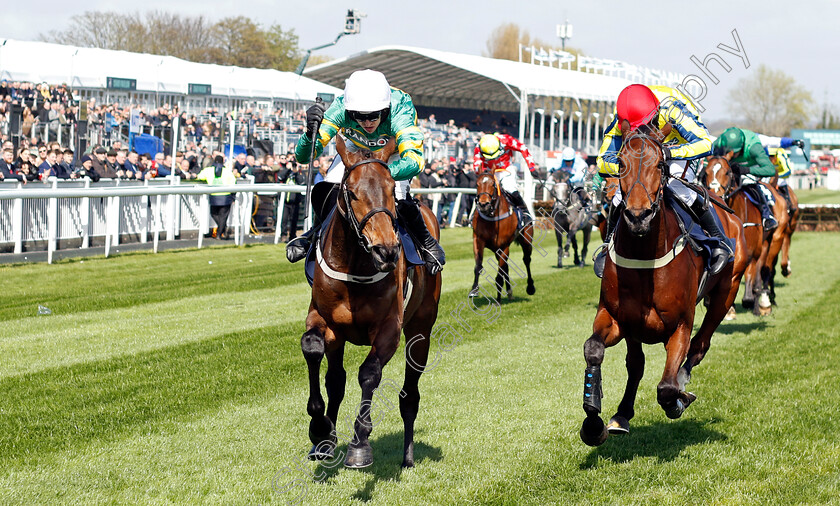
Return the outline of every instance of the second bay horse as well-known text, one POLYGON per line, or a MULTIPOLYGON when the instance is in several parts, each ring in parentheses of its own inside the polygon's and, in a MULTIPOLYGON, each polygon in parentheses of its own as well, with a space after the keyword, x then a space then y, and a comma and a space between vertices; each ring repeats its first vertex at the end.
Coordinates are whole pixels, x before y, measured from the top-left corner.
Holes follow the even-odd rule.
POLYGON ((736 239, 735 258, 718 274, 709 278, 702 293, 697 293, 705 265, 705 258, 686 245, 675 212, 664 203, 663 193, 669 176, 662 142, 673 127, 668 123, 662 130, 641 128, 633 132, 625 119, 620 130, 627 133, 619 153, 620 184, 625 206, 608 251, 593 332, 583 346, 586 363, 583 404, 586 415, 579 434, 586 444, 594 446, 602 444, 610 433, 629 433, 637 389, 643 374, 645 361, 642 344, 664 344, 667 356, 662 378, 657 387, 657 400, 669 418, 678 418, 697 397, 685 390, 693 368, 699 364, 709 349, 711 337, 735 299, 747 261, 743 233, 738 219, 715 206, 726 234, 736 239), (606 348, 616 345, 624 339, 627 343, 626 365, 628 377, 624 395, 607 427, 600 417, 602 393, 601 366, 606 348), (691 339, 696 303, 701 297, 708 297, 709 304, 701 326, 691 339))

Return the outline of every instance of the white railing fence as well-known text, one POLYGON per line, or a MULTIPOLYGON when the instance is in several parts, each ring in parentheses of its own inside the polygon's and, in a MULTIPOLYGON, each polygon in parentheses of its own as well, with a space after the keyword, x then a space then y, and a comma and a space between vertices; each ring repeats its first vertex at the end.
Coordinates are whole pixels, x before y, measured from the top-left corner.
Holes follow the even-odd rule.
MULTIPOLYGON (((36 181, 25 185, 9 182, 0 184, 0 245, 11 245, 14 253, 22 253, 25 249, 37 249, 46 243, 47 261, 52 263, 55 250, 79 247, 84 249, 91 247, 91 238, 104 239, 105 257, 109 256, 112 248, 123 239, 146 243, 151 239, 156 254, 161 234, 168 240, 176 240, 184 231, 197 232, 197 247, 202 248, 204 236, 210 231, 209 198, 210 193, 230 192, 236 196, 227 222, 234 232, 235 245, 242 245, 250 227, 255 195, 278 195, 274 243, 279 243, 285 201, 289 193, 305 194, 306 186, 282 184, 254 184, 252 178, 241 180, 231 186, 216 186, 181 184, 180 178, 164 178, 146 181, 103 180, 93 184, 89 179, 65 181, 52 178, 48 185, 36 181)), ((412 189, 412 194, 431 194, 432 208, 437 216, 442 194, 456 194, 453 210, 449 217, 451 226, 455 226, 463 195, 477 193, 473 188, 436 188, 432 189, 412 189)))

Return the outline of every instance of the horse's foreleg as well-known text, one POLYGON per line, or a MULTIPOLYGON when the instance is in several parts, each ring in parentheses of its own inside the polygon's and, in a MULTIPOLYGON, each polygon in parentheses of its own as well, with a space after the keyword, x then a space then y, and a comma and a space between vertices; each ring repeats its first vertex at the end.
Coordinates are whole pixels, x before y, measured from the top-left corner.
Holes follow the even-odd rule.
POLYGON ((569 241, 571 244, 574 254, 574 265, 576 266, 580 265, 580 258, 578 252, 578 244, 576 236, 577 231, 571 231, 569 235, 569 241))
POLYGON ((508 269, 509 246, 502 251, 498 250, 494 253, 498 262, 498 269, 495 281, 497 289, 497 300, 500 300, 503 288, 507 293, 509 301, 513 299, 512 289, 510 283, 508 269))
POLYGON ((620 434, 629 432, 629 421, 633 418, 635 413, 634 408, 638 387, 644 373, 645 362, 645 358, 641 343, 629 339, 625 341, 627 347, 627 351, 625 363, 628 375, 625 391, 622 399, 615 414, 607 426, 607 430, 611 433, 616 433, 620 434))
POLYGON ((558 246, 557 251, 557 267, 562 269, 563 251, 563 232, 556 227, 555 228, 555 234, 558 246))
POLYGON ((535 295, 535 287, 532 276, 530 266, 533 247, 533 228, 530 228, 526 233, 524 239, 521 244, 523 251, 523 262, 526 268, 527 278, 526 293, 529 295, 535 295))
POLYGON ((688 352, 692 322, 682 321, 677 327, 676 331, 669 338, 665 346, 667 355, 665 367, 662 378, 657 387, 657 400, 669 418, 679 418, 690 402, 695 399, 681 390, 678 378, 679 370, 688 352))
POLYGON ((583 268, 586 264, 585 260, 587 256, 588 252, 588 245, 591 239, 592 224, 588 221, 584 223, 583 232, 583 242, 579 266, 583 268))
POLYGON ((605 309, 599 308, 593 327, 593 333, 584 344, 584 355, 587 366, 585 370, 583 402, 583 409, 587 415, 581 427, 580 434, 582 440, 586 445, 597 446, 603 443, 608 435, 607 429, 600 417, 602 396, 601 371, 605 348, 618 342, 620 338, 617 324, 605 309))
POLYGON ((330 458, 333 454, 336 443, 336 439, 333 422, 325 414, 325 404, 320 391, 319 377, 320 365, 325 353, 325 341, 323 331, 320 327, 312 327, 304 333, 301 339, 301 347, 308 369, 310 393, 307 405, 307 411, 311 418, 309 429, 309 437, 313 445, 308 457, 313 460, 319 460, 330 458))
POLYGON ((791 272, 790 264, 789 253, 791 238, 792 231, 790 232, 786 232, 784 235, 781 251, 781 270, 782 274, 786 277, 790 276, 791 272))
POLYGON ((484 242, 479 239, 474 232, 474 256, 475 260, 474 275, 474 282, 470 292, 469 293, 469 297, 474 297, 478 295, 479 289, 479 277, 482 271, 484 244, 484 242))
POLYGON ((426 367, 430 345, 431 324, 435 321, 435 315, 420 315, 416 314, 405 328, 406 342, 406 361, 405 380, 400 396, 400 411, 404 424, 404 454, 403 467, 414 467, 414 425, 419 409, 420 396, 419 387, 419 380, 426 367))
POLYGON ((337 424, 337 415, 345 394, 346 380, 346 372, 343 365, 344 351, 344 346, 340 346, 335 350, 326 352, 328 367, 325 379, 326 390, 328 398, 327 416, 331 420, 333 424, 337 424))
POLYGON ((369 437, 375 423, 380 420, 373 421, 371 414, 374 407, 373 400, 373 393, 379 387, 382 377, 382 369, 394 354, 399 344, 399 337, 401 329, 401 323, 395 318, 384 322, 372 332, 375 336, 370 352, 360 367, 358 378, 361 389, 361 398, 354 428, 353 438, 348 446, 345 466, 351 468, 365 468, 373 463, 372 449, 369 442, 369 437))

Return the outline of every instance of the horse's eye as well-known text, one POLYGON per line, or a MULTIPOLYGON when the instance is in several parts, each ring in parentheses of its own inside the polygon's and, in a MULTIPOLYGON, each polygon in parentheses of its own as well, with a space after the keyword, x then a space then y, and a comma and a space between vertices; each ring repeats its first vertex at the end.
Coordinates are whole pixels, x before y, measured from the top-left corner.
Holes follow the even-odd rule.
POLYGON ((352 191, 348 190, 347 193, 351 200, 358 200, 358 198, 352 191))

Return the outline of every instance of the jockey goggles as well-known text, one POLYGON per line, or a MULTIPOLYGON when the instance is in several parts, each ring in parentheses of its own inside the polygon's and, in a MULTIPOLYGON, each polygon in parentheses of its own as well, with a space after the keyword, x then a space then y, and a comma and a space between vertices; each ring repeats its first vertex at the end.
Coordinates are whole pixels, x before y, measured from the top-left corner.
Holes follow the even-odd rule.
POLYGON ((379 111, 368 112, 352 111, 347 111, 350 117, 354 120, 358 122, 373 121, 379 120, 383 115, 384 109, 379 111))

